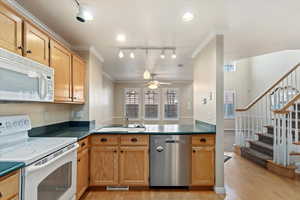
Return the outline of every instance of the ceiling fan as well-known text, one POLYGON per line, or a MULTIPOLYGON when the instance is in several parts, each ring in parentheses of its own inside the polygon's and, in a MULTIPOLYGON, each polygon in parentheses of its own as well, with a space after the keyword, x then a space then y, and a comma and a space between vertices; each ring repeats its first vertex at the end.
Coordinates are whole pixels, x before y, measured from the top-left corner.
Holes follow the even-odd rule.
POLYGON ((151 73, 150 72, 150 76, 146 77, 144 75, 144 79, 147 80, 149 80, 146 84, 149 89, 156 89, 161 85, 169 85, 172 83, 165 82, 161 82, 157 80, 155 80, 155 76, 157 76, 157 74, 151 73))

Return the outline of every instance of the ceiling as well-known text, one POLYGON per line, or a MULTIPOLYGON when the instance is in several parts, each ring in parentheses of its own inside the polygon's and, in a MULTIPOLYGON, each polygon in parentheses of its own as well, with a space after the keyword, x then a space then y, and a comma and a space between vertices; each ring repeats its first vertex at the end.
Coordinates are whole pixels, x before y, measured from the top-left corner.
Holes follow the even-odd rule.
POLYGON ((101 54, 104 59, 104 69, 114 80, 140 80, 145 69, 148 68, 152 72, 159 74, 158 79, 177 80, 192 80, 192 54, 206 39, 211 34, 217 32, 223 32, 225 36, 225 57, 226 61, 287 49, 296 49, 300 48, 299 34, 300 30, 300 11, 300 1, 296 0, 283 1, 265 0, 166 0, 81 0, 80 2, 89 6, 95 19, 83 24, 74 20, 77 10, 76 6, 72 0, 16 0, 23 6, 71 44, 76 47, 85 47, 94 46, 101 54), (160 51, 150 51, 147 58, 144 51, 135 51, 136 59, 129 59, 129 52, 125 52, 125 59, 117 58, 118 48, 124 46, 175 46, 177 50, 177 59, 171 60, 171 52, 167 52, 167 56, 164 61, 159 58, 160 51), (185 11, 192 11, 196 17, 192 22, 186 23, 182 22, 181 17, 185 11), (120 33, 125 34, 127 39, 124 43, 116 42, 115 37, 120 33), (183 63, 183 67, 177 66, 183 63))

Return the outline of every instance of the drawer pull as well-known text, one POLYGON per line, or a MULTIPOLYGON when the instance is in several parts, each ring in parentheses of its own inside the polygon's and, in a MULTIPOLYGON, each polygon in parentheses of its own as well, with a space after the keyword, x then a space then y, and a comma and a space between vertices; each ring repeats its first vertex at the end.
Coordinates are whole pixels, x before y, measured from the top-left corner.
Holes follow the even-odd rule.
POLYGON ((21 50, 24 48, 21 46, 16 47, 21 50))
POLYGON ((202 138, 201 137, 200 142, 205 143, 206 142, 206 138, 202 138))
POLYGON ((131 138, 131 142, 137 142, 139 140, 136 138, 131 138))
POLYGON ((78 159, 78 163, 79 162, 82 160, 78 159))
POLYGON ((193 153, 196 153, 196 150, 193 150, 193 153))
POLYGON ((26 53, 31 54, 33 52, 31 50, 27 50, 26 53))
POLYGON ((107 142, 107 138, 101 138, 101 140, 99 141, 103 142, 107 142))
POLYGON ((119 152, 123 153, 125 151, 122 150, 119 152))
POLYGON ((84 147, 86 144, 83 142, 81 145, 81 147, 84 147))

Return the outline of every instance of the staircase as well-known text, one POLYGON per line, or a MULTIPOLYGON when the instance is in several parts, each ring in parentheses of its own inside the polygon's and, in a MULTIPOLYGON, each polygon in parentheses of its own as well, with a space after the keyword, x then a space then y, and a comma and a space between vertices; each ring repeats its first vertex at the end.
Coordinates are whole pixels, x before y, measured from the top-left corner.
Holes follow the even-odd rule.
MULTIPOLYGON (((241 156, 256 163, 261 166, 267 168, 270 161, 282 167, 289 168, 292 166, 300 166, 300 92, 300 79, 297 78, 300 64, 294 66, 294 67, 280 79, 276 82, 261 95, 257 97, 254 101, 244 108, 236 109, 236 128, 235 144, 240 150, 241 156)), ((295 170, 299 172, 300 168, 295 170)))

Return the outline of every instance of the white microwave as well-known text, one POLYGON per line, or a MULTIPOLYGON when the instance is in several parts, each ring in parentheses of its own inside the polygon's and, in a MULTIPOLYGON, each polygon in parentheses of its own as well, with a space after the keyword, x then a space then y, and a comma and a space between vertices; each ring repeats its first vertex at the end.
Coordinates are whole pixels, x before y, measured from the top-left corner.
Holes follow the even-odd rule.
POLYGON ((51 68, 16 54, 10 52, 0 48, 0 101, 26 101, 49 102, 54 102, 54 70, 51 68))

